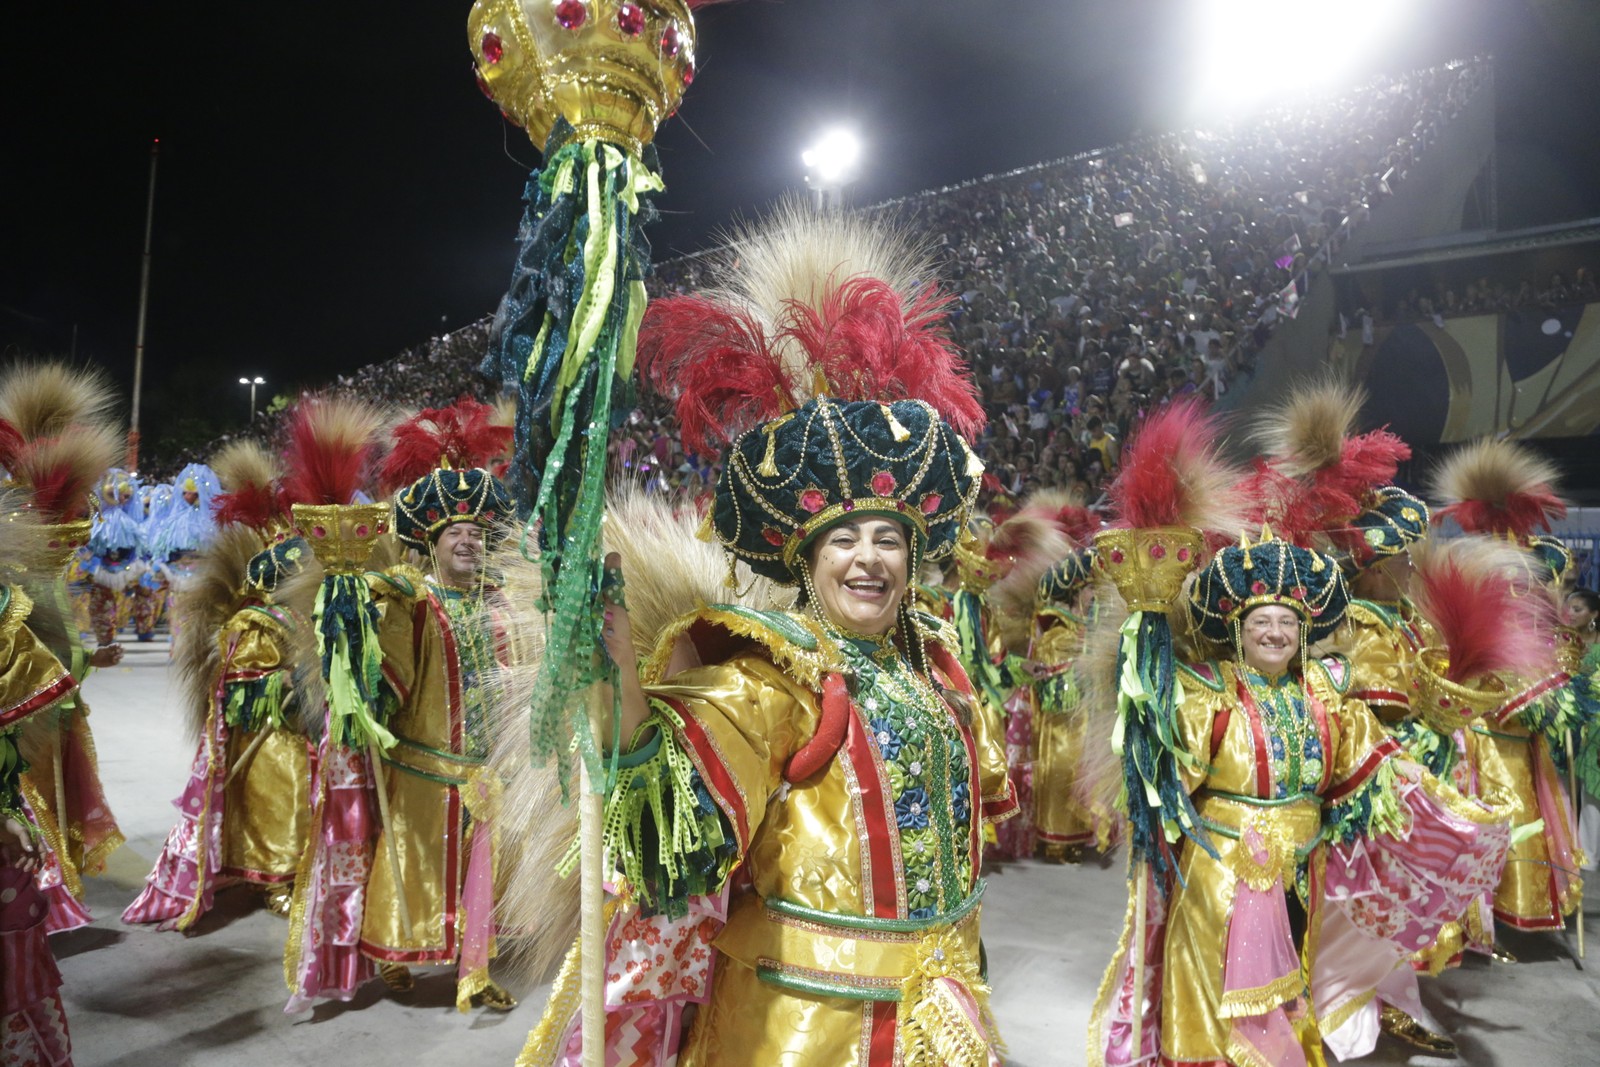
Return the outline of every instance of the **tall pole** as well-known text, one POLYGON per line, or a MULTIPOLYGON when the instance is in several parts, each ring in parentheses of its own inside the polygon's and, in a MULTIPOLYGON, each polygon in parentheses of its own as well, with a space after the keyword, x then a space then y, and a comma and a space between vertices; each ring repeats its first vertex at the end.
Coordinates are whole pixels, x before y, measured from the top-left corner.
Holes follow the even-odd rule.
POLYGON ((136 333, 135 357, 129 428, 127 439, 126 467, 132 472, 138 469, 140 435, 139 431, 145 332, 152 253, 152 234, 159 145, 159 138, 154 138, 150 153, 150 173, 148 187, 146 227, 143 248, 140 297, 136 333))

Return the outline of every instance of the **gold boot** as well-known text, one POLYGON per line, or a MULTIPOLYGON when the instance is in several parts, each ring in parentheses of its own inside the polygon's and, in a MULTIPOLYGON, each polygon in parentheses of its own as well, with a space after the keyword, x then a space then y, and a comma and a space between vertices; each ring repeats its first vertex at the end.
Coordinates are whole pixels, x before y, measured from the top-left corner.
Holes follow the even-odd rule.
POLYGON ((396 963, 379 963, 378 968, 378 975, 390 990, 397 993, 406 993, 414 990, 415 980, 407 965, 396 963))
POLYGON ((286 919, 290 916, 293 898, 293 891, 292 886, 276 886, 268 889, 265 895, 265 908, 271 915, 286 919))
POLYGON ((518 1001, 495 982, 490 981, 485 988, 473 997, 473 1001, 480 1006, 498 1012, 509 1012, 517 1006, 518 1001))
POLYGON ((1450 1039, 1427 1028, 1407 1013, 1393 1006, 1385 1005, 1380 1013, 1380 1026, 1383 1032, 1417 1049, 1439 1055, 1455 1055, 1458 1047, 1450 1039))

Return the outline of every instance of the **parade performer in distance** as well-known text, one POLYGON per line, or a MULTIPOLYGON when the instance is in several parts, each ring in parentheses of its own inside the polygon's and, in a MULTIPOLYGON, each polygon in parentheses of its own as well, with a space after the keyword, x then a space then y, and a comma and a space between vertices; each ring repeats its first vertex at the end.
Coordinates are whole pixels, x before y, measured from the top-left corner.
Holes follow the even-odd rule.
POLYGON ((495 817, 500 788, 489 769, 483 690, 503 653, 504 598, 483 564, 514 504, 503 484, 480 465, 504 450, 509 430, 490 424, 490 407, 465 399, 448 408, 426 410, 399 427, 380 477, 394 492, 395 533, 427 563, 427 575, 406 564, 367 575, 379 613, 374 653, 381 653, 380 768, 365 767, 385 814, 369 853, 369 867, 354 915, 330 907, 325 883, 340 855, 322 844, 339 814, 337 795, 352 790, 361 751, 325 749, 315 842, 302 865, 286 964, 294 989, 291 1011, 318 995, 347 998, 375 965, 383 980, 398 993, 412 989, 411 964, 456 966, 456 1003, 461 1012, 476 1004, 503 1012, 517 1003, 488 974, 495 948, 495 817), (333 950, 332 941, 355 933, 353 948, 333 950), (355 921, 336 935, 326 923, 355 921), (345 966, 334 966, 332 950, 347 958, 345 966))
MULTIPOLYGON (((44 524, 44 547, 20 581, 34 605, 27 625, 81 685, 93 669, 113 666, 121 660, 122 649, 114 643, 89 651, 82 646, 64 583, 69 562, 90 537, 89 508, 101 475, 123 450, 123 436, 109 415, 116 395, 100 375, 49 362, 13 365, 0 372, 0 421, 11 426, 10 459, 4 463, 27 508, 44 524)), ((101 787, 87 704, 80 688, 60 699, 47 714, 31 717, 18 738, 26 768, 20 781, 25 807, 46 843, 38 882, 50 901, 47 929, 52 933, 85 925, 92 920, 83 903, 82 875, 100 873, 107 856, 124 841, 101 787)))
POLYGON ((220 491, 218 477, 212 468, 200 463, 190 463, 183 468, 170 486, 170 499, 155 522, 146 521, 153 529, 145 540, 151 547, 150 566, 158 588, 159 612, 168 618, 174 641, 178 638, 179 616, 171 610, 174 598, 181 592, 196 562, 197 555, 214 539, 218 529, 214 502, 220 491))
POLYGON ((1184 515, 1215 480, 1191 473, 1211 454, 1216 435, 1191 405, 1179 403, 1153 414, 1136 437, 1113 489, 1119 523, 1096 538, 1096 557, 1133 611, 1123 628, 1124 654, 1118 703, 1133 867, 1127 927, 1097 999, 1091 1024, 1090 1063, 1131 1064, 1150 1056, 1172 1064, 1304 1064, 1321 1062, 1315 998, 1322 932, 1335 912, 1372 943, 1393 943, 1399 957, 1422 946, 1483 887, 1499 877, 1510 829, 1409 762, 1365 705, 1347 697, 1348 665, 1309 659, 1306 648, 1338 627, 1349 600, 1342 574, 1332 557, 1264 532, 1217 550, 1184 590, 1184 579, 1206 545, 1200 531, 1217 526, 1184 515), (1216 649, 1220 658, 1181 662, 1163 609, 1181 596, 1197 650, 1216 649))
MULTIPOLYGON (((1541 825, 1541 832, 1518 838, 1492 902, 1497 921, 1524 930, 1560 930, 1582 900, 1581 862, 1569 795, 1554 754, 1564 749, 1567 731, 1593 716, 1592 703, 1579 707, 1563 692, 1572 677, 1557 663, 1523 677, 1505 677, 1508 698, 1471 728, 1477 736, 1475 769, 1485 801, 1507 814, 1515 827, 1541 825)), ((1539 578, 1536 588, 1556 604, 1571 555, 1558 540, 1535 533, 1567 511, 1557 492, 1558 470, 1523 443, 1485 439, 1460 448, 1447 457, 1433 478, 1432 493, 1445 506, 1434 509, 1437 516, 1454 518, 1466 534, 1510 541, 1531 553, 1525 569, 1539 578)), ((1556 623, 1553 611, 1542 623, 1545 643, 1556 646, 1556 623)))
MULTIPOLYGON (((607 941, 608 1034, 645 1033, 649 1052, 630 1047, 625 1063, 674 1053, 685 1067, 787 1062, 857 1065, 999 1064, 978 939, 982 826, 1016 810, 998 743, 977 740, 975 700, 945 627, 912 609, 908 589, 922 562, 950 553, 978 487, 981 467, 963 438, 982 424, 969 373, 940 329, 944 300, 926 284, 927 266, 879 223, 793 208, 733 238, 713 296, 674 297, 651 305, 640 339, 644 376, 675 399, 686 445, 702 455, 729 441, 705 533, 730 553, 729 581, 740 581, 736 563, 799 594, 789 612, 710 604, 667 625, 656 650, 636 672, 630 614, 618 590, 606 612, 605 645, 621 669, 621 725, 602 734, 623 747, 606 804, 607 850, 619 867, 607 941), (702 1005, 684 1034, 684 1007, 702 1005)), ((575 1014, 578 957, 574 949, 519 1063, 575 1064, 581 1042, 575 1014)))
POLYGON ((1093 811, 1085 803, 1077 786, 1077 773, 1086 739, 1087 719, 1081 706, 1082 692, 1076 666, 1085 649, 1086 629, 1092 608, 1093 549, 1078 546, 1038 582, 1035 633, 1029 655, 1038 676, 1033 686, 1035 749, 1033 768, 1034 829, 1039 849, 1045 858, 1058 862, 1075 862, 1087 847, 1109 848, 1116 829, 1110 811, 1093 811))
POLYGON ((311 744, 301 727, 292 649, 310 623, 274 600, 280 582, 299 571, 311 555, 303 539, 287 536, 288 518, 277 496, 275 463, 263 449, 251 442, 236 442, 219 453, 214 464, 227 489, 215 497, 217 532, 198 556, 176 599, 174 662, 184 682, 197 751, 185 790, 173 803, 180 814, 140 894, 122 914, 124 923, 160 923, 162 929, 189 930, 211 908, 216 891, 238 881, 262 888, 269 911, 287 917, 293 879, 310 830, 311 744))
MULTIPOLYGON (((1041 726, 1035 697, 1037 681, 1050 668, 1031 658, 1038 619, 1040 581, 1075 548, 1060 520, 1064 509, 1071 509, 1067 495, 1048 490, 1034 495, 996 528, 986 549, 986 559, 1001 572, 985 594, 985 608, 1004 656, 1000 666, 1006 683, 1001 737, 1006 751, 1008 775, 1018 800, 1018 815, 995 827, 995 840, 985 858, 1015 861, 1033 856, 1038 845, 1035 818, 1038 800, 1035 759, 1041 726)), ((1058 771, 1054 789, 1068 788, 1058 771)))
POLYGON ((120 468, 108 468, 97 489, 98 504, 89 541, 90 558, 86 568, 90 582, 90 614, 97 643, 101 646, 114 645, 118 631, 131 619, 138 634, 153 633, 155 603, 148 594, 141 596, 136 592, 150 565, 141 552, 144 509, 136 479, 120 468))

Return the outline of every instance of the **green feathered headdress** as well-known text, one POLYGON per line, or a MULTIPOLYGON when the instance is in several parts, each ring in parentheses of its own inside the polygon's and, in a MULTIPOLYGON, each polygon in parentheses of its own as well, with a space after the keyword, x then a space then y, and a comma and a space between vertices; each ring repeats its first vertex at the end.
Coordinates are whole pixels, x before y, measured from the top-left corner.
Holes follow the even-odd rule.
POLYGON ((921 557, 936 559, 950 552, 978 490, 982 466, 966 442, 985 422, 970 372, 943 329, 948 300, 928 282, 932 272, 926 252, 883 221, 816 211, 791 202, 766 220, 731 235, 706 291, 651 303, 640 335, 640 370, 656 389, 674 399, 685 449, 705 457, 726 441, 728 447, 706 531, 762 576, 790 584, 800 581, 800 552, 822 529, 853 515, 887 515, 905 522, 921 557))
POLYGON ((311 555, 311 549, 303 538, 295 536, 273 544, 252 557, 247 566, 247 590, 269 595, 275 592, 280 583, 303 569, 307 557, 311 555))
POLYGON ((1094 549, 1090 546, 1073 551, 1050 569, 1038 583, 1038 602, 1042 604, 1052 602, 1070 604, 1094 578, 1094 549))
POLYGON ((1328 555, 1274 538, 1269 530, 1263 530, 1262 540, 1252 544, 1246 538, 1215 553, 1209 564, 1198 572, 1188 594, 1187 602, 1191 620, 1204 636, 1225 645, 1235 643, 1234 625, 1253 609, 1267 604, 1287 607, 1295 611, 1305 625, 1307 642, 1315 642, 1332 633, 1342 620, 1350 599, 1341 570, 1328 555))
POLYGON ((1428 535, 1431 519, 1430 509, 1423 501, 1397 486, 1389 485, 1376 490, 1368 497, 1368 507, 1351 521, 1348 537, 1341 539, 1350 562, 1356 568, 1364 568, 1402 553, 1428 535))

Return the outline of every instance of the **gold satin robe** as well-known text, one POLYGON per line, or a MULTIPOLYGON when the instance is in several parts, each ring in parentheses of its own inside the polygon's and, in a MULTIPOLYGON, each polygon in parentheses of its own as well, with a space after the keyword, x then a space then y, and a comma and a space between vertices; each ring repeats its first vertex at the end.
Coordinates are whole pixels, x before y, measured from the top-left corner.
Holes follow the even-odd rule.
MULTIPOLYGON (((221 874, 271 886, 291 882, 310 833, 311 807, 308 741, 291 720, 280 727, 266 726, 267 735, 226 788, 223 812, 221 874)), ((284 671, 284 691, 287 695, 290 666, 284 649, 297 622, 280 607, 249 606, 236 613, 218 634, 224 662, 223 685, 224 707, 267 677, 284 671)), ((225 767, 232 768, 256 743, 261 730, 240 727, 228 730, 225 767)), ((253 708, 250 722, 261 726, 261 714, 277 714, 281 709, 253 708)))
MULTIPOLYGON (((796 783, 785 780, 787 761, 816 734, 821 715, 821 677, 841 663, 830 638, 805 616, 711 607, 682 621, 661 644, 665 653, 678 633, 688 632, 706 664, 645 687, 649 698, 682 716, 673 740, 687 753, 734 835, 738 852, 726 925, 714 941, 717 956, 708 1003, 701 1006, 684 1041, 678 1067, 802 1066, 883 1067, 901 1063, 894 1001, 864 999, 861 990, 896 991, 937 948, 952 972, 980 986, 978 931, 982 826, 1016 813, 1000 740, 978 729, 984 717, 974 714, 971 731, 948 706, 920 728, 967 753, 959 777, 970 784, 966 823, 941 829, 934 813, 926 830, 897 831, 897 822, 915 802, 902 766, 884 755, 908 753, 910 744, 874 715, 877 699, 857 693, 840 748, 818 772, 796 783), (907 919, 921 904, 954 921, 907 919), (913 870, 930 870, 927 884, 913 870)), ((524 1066, 554 1062, 548 1015, 517 1061, 524 1066)), ((953 655, 935 672, 948 688, 967 688, 953 655)), ((927 790, 937 809, 937 772, 927 790)), ((559 982, 551 1005, 564 1001, 559 982)))
POLYGON ((1036 619, 1040 629, 1029 658, 1060 673, 1056 677, 1039 681, 1034 686, 1034 735, 1035 747, 1033 775, 1034 822, 1037 839, 1047 850, 1090 845, 1096 841, 1096 820, 1074 794, 1076 769, 1086 741, 1087 720, 1077 703, 1079 696, 1073 673, 1075 662, 1084 649, 1084 621, 1064 609, 1052 607, 1041 611, 1036 619), (1056 702, 1071 706, 1056 707, 1056 702))
MULTIPOLYGON (((1160 1005, 1162 1064, 1224 1064, 1236 1061, 1230 1056, 1230 1015, 1259 1013, 1307 994, 1299 969, 1259 989, 1224 995, 1223 980, 1233 902, 1240 880, 1273 874, 1253 862, 1236 838, 1242 828, 1253 826, 1275 845, 1273 856, 1285 885, 1293 884, 1295 857, 1304 857, 1312 882, 1305 960, 1315 959, 1318 924, 1316 899, 1327 847, 1319 842, 1328 794, 1345 795, 1370 777, 1396 746, 1364 703, 1345 697, 1319 662, 1308 670, 1309 687, 1321 712, 1310 710, 1294 724, 1304 740, 1315 736, 1322 754, 1319 776, 1300 763, 1301 781, 1290 783, 1291 765, 1272 749, 1268 724, 1237 697, 1240 669, 1228 662, 1182 671, 1184 699, 1177 712, 1179 736, 1189 753, 1210 754, 1210 767, 1184 767, 1183 776, 1201 819, 1215 827, 1209 834, 1221 862, 1185 838, 1178 858, 1181 881, 1174 883, 1168 900, 1160 1005)), ((1098 1057, 1114 979, 1125 958, 1132 934, 1133 912, 1131 901, 1124 933, 1097 1000, 1091 1025, 1091 1054, 1098 1057)), ((1258 687, 1298 686, 1299 676, 1292 672, 1273 682, 1257 682, 1258 687)))
POLYGON ((5 754, 4 766, 0 766, 0 810, 8 810, 15 818, 21 814, 15 809, 20 798, 19 767, 15 745, 17 729, 24 723, 72 694, 77 686, 71 675, 56 657, 25 624, 33 602, 19 587, 0 585, 0 751, 5 754))
MULTIPOLYGON (((383 754, 383 779, 389 801, 390 833, 395 837, 401 871, 391 868, 389 844, 381 832, 374 849, 360 943, 361 953, 385 963, 450 963, 458 958, 466 915, 462 900, 462 880, 473 837, 468 831, 470 791, 463 789, 483 776, 488 744, 479 719, 481 704, 477 686, 462 668, 464 654, 503 655, 504 636, 493 624, 482 634, 453 626, 445 600, 463 595, 431 582, 416 582, 410 594, 374 575, 369 578, 381 611, 379 629, 385 681, 399 702, 386 724, 398 741, 383 754), (406 936, 398 901, 403 892, 413 931, 406 936)), ((486 588, 491 618, 500 592, 486 588)))
MULTIPOLYGON (((107 803, 99 776, 97 752, 89 722, 90 709, 78 687, 53 704, 50 715, 33 717, 19 740, 29 768, 22 774, 21 787, 36 818, 38 830, 59 862, 62 886, 80 903, 84 898, 83 875, 97 875, 104 869, 106 860, 125 840, 107 803)), ((71 621, 64 579, 37 587, 35 595, 55 598, 67 630, 39 636, 80 687, 93 669, 71 621)))

